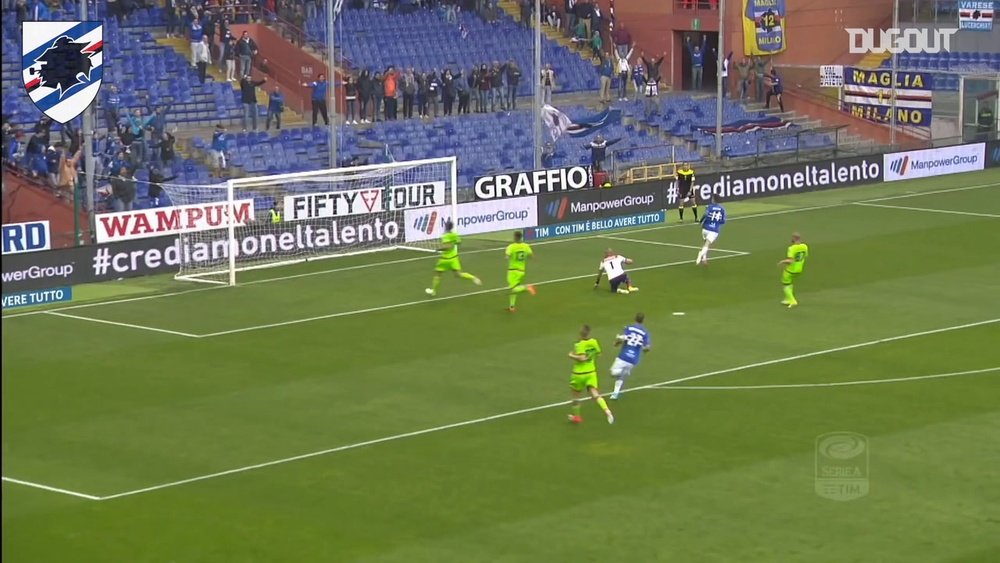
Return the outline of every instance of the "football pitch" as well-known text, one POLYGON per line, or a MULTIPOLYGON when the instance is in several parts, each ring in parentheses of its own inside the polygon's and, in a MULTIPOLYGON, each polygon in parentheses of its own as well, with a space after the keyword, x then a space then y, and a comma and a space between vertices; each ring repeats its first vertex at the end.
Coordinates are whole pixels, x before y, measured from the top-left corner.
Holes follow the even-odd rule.
POLYGON ((446 277, 436 299, 425 296, 435 258, 409 250, 369 254, 241 273, 237 288, 206 287, 159 278, 75 288, 82 303, 3 316, 3 560, 15 562, 634 562, 999 561, 1000 540, 1000 170, 726 204, 730 217, 706 268, 694 266, 701 232, 670 209, 665 226, 538 242, 527 274, 539 295, 521 295, 517 314, 506 312, 504 234, 469 239, 462 252, 463 267, 484 279, 484 287, 446 277), (605 348, 599 363, 602 391, 609 392, 613 337, 641 310, 654 342, 613 407, 617 421, 609 426, 593 401, 583 404, 584 424, 567 424, 571 345, 586 322, 605 348), (608 246, 632 259, 637 294, 617 295, 592 288, 598 263, 608 246), (812 253, 796 288, 799 308, 783 308, 779 266, 793 231, 801 232, 812 253))

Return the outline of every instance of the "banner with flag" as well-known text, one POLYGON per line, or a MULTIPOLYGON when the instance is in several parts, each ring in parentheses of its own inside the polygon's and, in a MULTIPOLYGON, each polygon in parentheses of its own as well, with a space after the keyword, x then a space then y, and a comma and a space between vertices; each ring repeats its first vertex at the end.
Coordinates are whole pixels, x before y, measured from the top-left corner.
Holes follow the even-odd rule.
POLYGON ((897 71, 895 86, 892 82, 892 71, 885 69, 871 70, 855 68, 845 68, 842 106, 844 110, 857 117, 881 123, 890 123, 892 119, 892 96, 895 91, 896 101, 897 124, 926 127, 931 126, 933 93, 933 74, 924 72, 897 71))
POLYGON ((959 26, 960 30, 980 31, 992 32, 995 10, 995 2, 979 0, 978 1, 964 0, 960 0, 959 5, 959 26))
MULTIPOLYGON (((582 137, 592 134, 605 127, 611 122, 613 114, 609 108, 596 115, 582 120, 574 121, 558 109, 550 105, 543 105, 541 116, 543 123, 546 127, 553 142, 557 141, 562 135, 566 134, 572 137, 582 137)), ((620 109, 618 114, 620 118, 620 109)))
MULTIPOLYGON (((728 123, 723 126, 721 131, 723 134, 734 133, 741 133, 750 132, 767 129, 773 130, 791 127, 791 123, 774 116, 765 117, 765 118, 741 120, 728 123)), ((697 129, 707 133, 714 133, 717 129, 713 126, 697 127, 697 129)))
POLYGON ((757 55, 773 55, 782 52, 786 49, 786 36, 785 32, 787 11, 786 0, 743 0, 744 9, 742 18, 743 22, 744 50, 746 56, 757 55))

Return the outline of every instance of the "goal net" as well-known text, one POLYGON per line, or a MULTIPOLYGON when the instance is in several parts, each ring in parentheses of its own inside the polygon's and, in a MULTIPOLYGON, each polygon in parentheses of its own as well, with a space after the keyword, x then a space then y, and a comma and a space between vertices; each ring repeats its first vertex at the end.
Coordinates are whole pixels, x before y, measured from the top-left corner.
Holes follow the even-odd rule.
POLYGON ((174 206, 225 204, 225 219, 214 223, 219 226, 180 235, 182 258, 178 279, 197 282, 236 285, 238 272, 280 266, 333 257, 390 250, 433 251, 434 243, 421 233, 421 221, 441 222, 450 217, 457 220, 457 169, 455 157, 235 179, 212 187, 163 185, 174 206))

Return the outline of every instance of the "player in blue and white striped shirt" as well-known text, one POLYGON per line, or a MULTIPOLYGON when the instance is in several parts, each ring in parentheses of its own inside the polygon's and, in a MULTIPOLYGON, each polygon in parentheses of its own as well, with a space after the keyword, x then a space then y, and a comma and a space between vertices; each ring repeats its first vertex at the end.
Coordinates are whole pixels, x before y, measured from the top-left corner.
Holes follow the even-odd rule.
POLYGON ((725 210, 718 202, 718 198, 714 193, 710 197, 710 203, 706 209, 701 222, 702 226, 702 234, 704 242, 702 249, 699 252, 696 260, 696 264, 707 264, 709 251, 712 245, 717 239, 723 226, 726 222, 727 215, 725 210))
POLYGON ((613 363, 610 372, 615 381, 614 390, 610 398, 616 401, 624 385, 625 380, 631 373, 632 369, 639 363, 641 355, 650 349, 651 341, 650 334, 644 326, 644 313, 637 313, 635 317, 635 323, 625 327, 623 333, 617 336, 615 343, 616 347, 620 346, 621 350, 613 363))

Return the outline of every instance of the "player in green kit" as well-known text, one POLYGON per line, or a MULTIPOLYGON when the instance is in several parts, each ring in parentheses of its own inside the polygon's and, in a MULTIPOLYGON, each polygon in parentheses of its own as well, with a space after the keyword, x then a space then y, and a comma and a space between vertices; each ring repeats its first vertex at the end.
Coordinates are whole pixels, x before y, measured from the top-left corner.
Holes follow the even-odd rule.
POLYGON ((573 423, 581 423, 583 420, 580 414, 580 402, 585 391, 593 398, 604 412, 610 425, 614 423, 614 417, 606 401, 599 393, 596 363, 596 358, 602 352, 598 340, 590 337, 591 328, 587 325, 583 325, 580 334, 580 340, 574 344, 573 351, 569 353, 569 357, 574 361, 574 365, 570 383, 572 394, 572 409, 568 420, 573 423))
POLYGON ((440 255, 436 265, 431 287, 424 291, 430 296, 435 296, 439 287, 443 272, 451 271, 458 277, 472 281, 475 285, 482 285, 481 279, 469 273, 462 272, 461 265, 458 255, 461 238, 454 230, 454 223, 449 219, 445 224, 445 232, 442 236, 441 245, 439 249, 440 255))
POLYGON ((787 251, 787 258, 779 262, 779 266, 784 266, 782 277, 785 299, 780 302, 789 308, 796 307, 798 303, 794 296, 793 287, 795 280, 802 274, 805 262, 809 254, 809 246, 802 242, 802 236, 798 233, 793 233, 791 243, 787 251))
POLYGON ((518 294, 525 292, 535 295, 536 291, 533 285, 524 284, 527 260, 533 256, 533 252, 530 246, 523 242, 523 234, 518 230, 514 235, 514 242, 507 247, 505 254, 508 261, 507 281, 510 292, 508 309, 511 313, 516 311, 516 302, 518 294))

